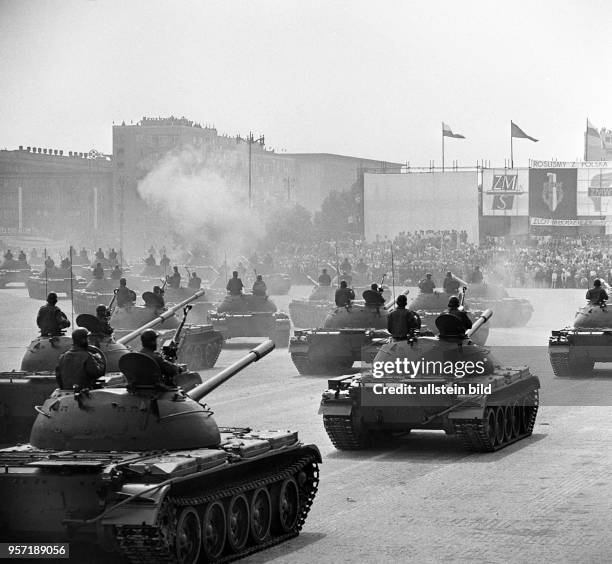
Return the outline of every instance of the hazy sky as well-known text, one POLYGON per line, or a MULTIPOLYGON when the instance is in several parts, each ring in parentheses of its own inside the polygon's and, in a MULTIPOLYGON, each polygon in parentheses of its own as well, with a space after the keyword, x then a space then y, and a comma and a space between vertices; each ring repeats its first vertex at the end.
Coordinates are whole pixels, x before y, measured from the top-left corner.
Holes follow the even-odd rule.
POLYGON ((420 164, 441 158, 441 120, 468 139, 446 141, 446 158, 468 166, 483 158, 500 165, 509 155, 510 119, 540 141, 515 140, 515 163, 526 164, 528 158, 569 159, 583 156, 583 134, 587 116, 597 126, 612 126, 612 74, 610 70, 612 2, 606 1, 342 1, 285 0, 269 1, 0 0, 0 148, 14 149, 17 145, 111 152, 111 123, 137 121, 143 116, 183 116, 216 126, 220 133, 264 133, 268 147, 291 152, 326 152, 420 164))

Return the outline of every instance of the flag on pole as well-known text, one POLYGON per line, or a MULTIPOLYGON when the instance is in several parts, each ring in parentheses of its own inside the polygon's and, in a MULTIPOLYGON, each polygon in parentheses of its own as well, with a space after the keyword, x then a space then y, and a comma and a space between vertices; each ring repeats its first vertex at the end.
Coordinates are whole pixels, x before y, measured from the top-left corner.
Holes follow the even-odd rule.
POLYGON ((538 140, 528 135, 518 126, 513 122, 511 120, 511 137, 518 138, 525 138, 530 140, 534 142, 538 142, 538 140))
POLYGON ((449 126, 443 122, 442 123, 442 132, 443 136, 448 137, 456 138, 465 139, 465 136, 462 135, 457 133, 453 133, 453 132, 449 126))
POLYGON ((596 137, 599 139, 601 139, 600 133, 590 121, 587 117, 587 132, 586 130, 587 135, 591 136, 596 137))

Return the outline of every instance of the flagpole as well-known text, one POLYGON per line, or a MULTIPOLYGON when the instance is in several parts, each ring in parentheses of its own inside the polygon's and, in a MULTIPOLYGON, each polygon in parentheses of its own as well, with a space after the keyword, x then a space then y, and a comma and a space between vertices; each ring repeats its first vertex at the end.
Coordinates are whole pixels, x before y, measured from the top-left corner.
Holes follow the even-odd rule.
POLYGON ((513 123, 511 119, 511 169, 513 169, 513 144, 512 129, 512 125, 513 123))
POLYGON ((584 160, 588 162, 588 119, 587 117, 586 126, 584 137, 584 160))

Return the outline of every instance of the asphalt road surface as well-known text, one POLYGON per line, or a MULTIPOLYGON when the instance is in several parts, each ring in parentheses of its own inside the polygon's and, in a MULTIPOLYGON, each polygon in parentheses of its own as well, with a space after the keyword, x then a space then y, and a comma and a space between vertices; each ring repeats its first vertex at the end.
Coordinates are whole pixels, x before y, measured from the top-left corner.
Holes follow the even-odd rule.
MULTIPOLYGON (((442 433, 416 432, 399 441, 371 451, 339 452, 330 443, 317 410, 327 378, 299 376, 285 349, 276 350, 206 397, 220 425, 299 430, 302 442, 318 444, 323 457, 320 488, 301 535, 294 540, 243 560, 250 563, 429 562, 611 562, 612 550, 612 365, 597 365, 593 377, 559 380, 553 376, 546 349, 549 330, 569 324, 577 307, 583 303, 584 290, 515 289, 510 294, 530 299, 536 310, 526 328, 492 329, 488 342, 509 365, 527 364, 542 381, 541 402, 533 436, 493 454, 466 453, 458 442, 442 433)), ((0 308, 2 312, 0 370, 17 369, 25 347, 36 334, 35 315, 41 303, 28 298, 24 289, 0 289, 0 308)), ((215 369, 201 372, 204 379, 243 355, 256 340, 226 344, 215 369)), ((280 309, 286 310, 291 297, 305 297, 310 289, 306 287, 293 287, 290 296, 273 297, 280 309)), ((115 561, 75 547, 73 561, 115 561)), ((70 303, 63 299, 59 305, 70 315, 70 303)))

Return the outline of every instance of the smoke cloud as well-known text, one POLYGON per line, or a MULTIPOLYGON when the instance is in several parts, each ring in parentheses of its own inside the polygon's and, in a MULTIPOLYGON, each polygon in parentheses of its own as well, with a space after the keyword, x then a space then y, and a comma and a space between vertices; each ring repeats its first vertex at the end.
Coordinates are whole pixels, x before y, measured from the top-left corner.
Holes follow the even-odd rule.
MULTIPOLYGON (((166 227, 185 240, 188 249, 196 247, 207 248, 219 258, 226 250, 233 255, 242 253, 253 246, 253 241, 263 235, 262 223, 254 210, 249 210, 247 190, 242 183, 226 177, 232 174, 232 168, 216 166, 211 157, 202 151, 191 147, 167 154, 138 185, 138 192, 148 205, 154 207, 171 220, 166 227)), ((240 176, 233 168, 233 177, 240 176)))

